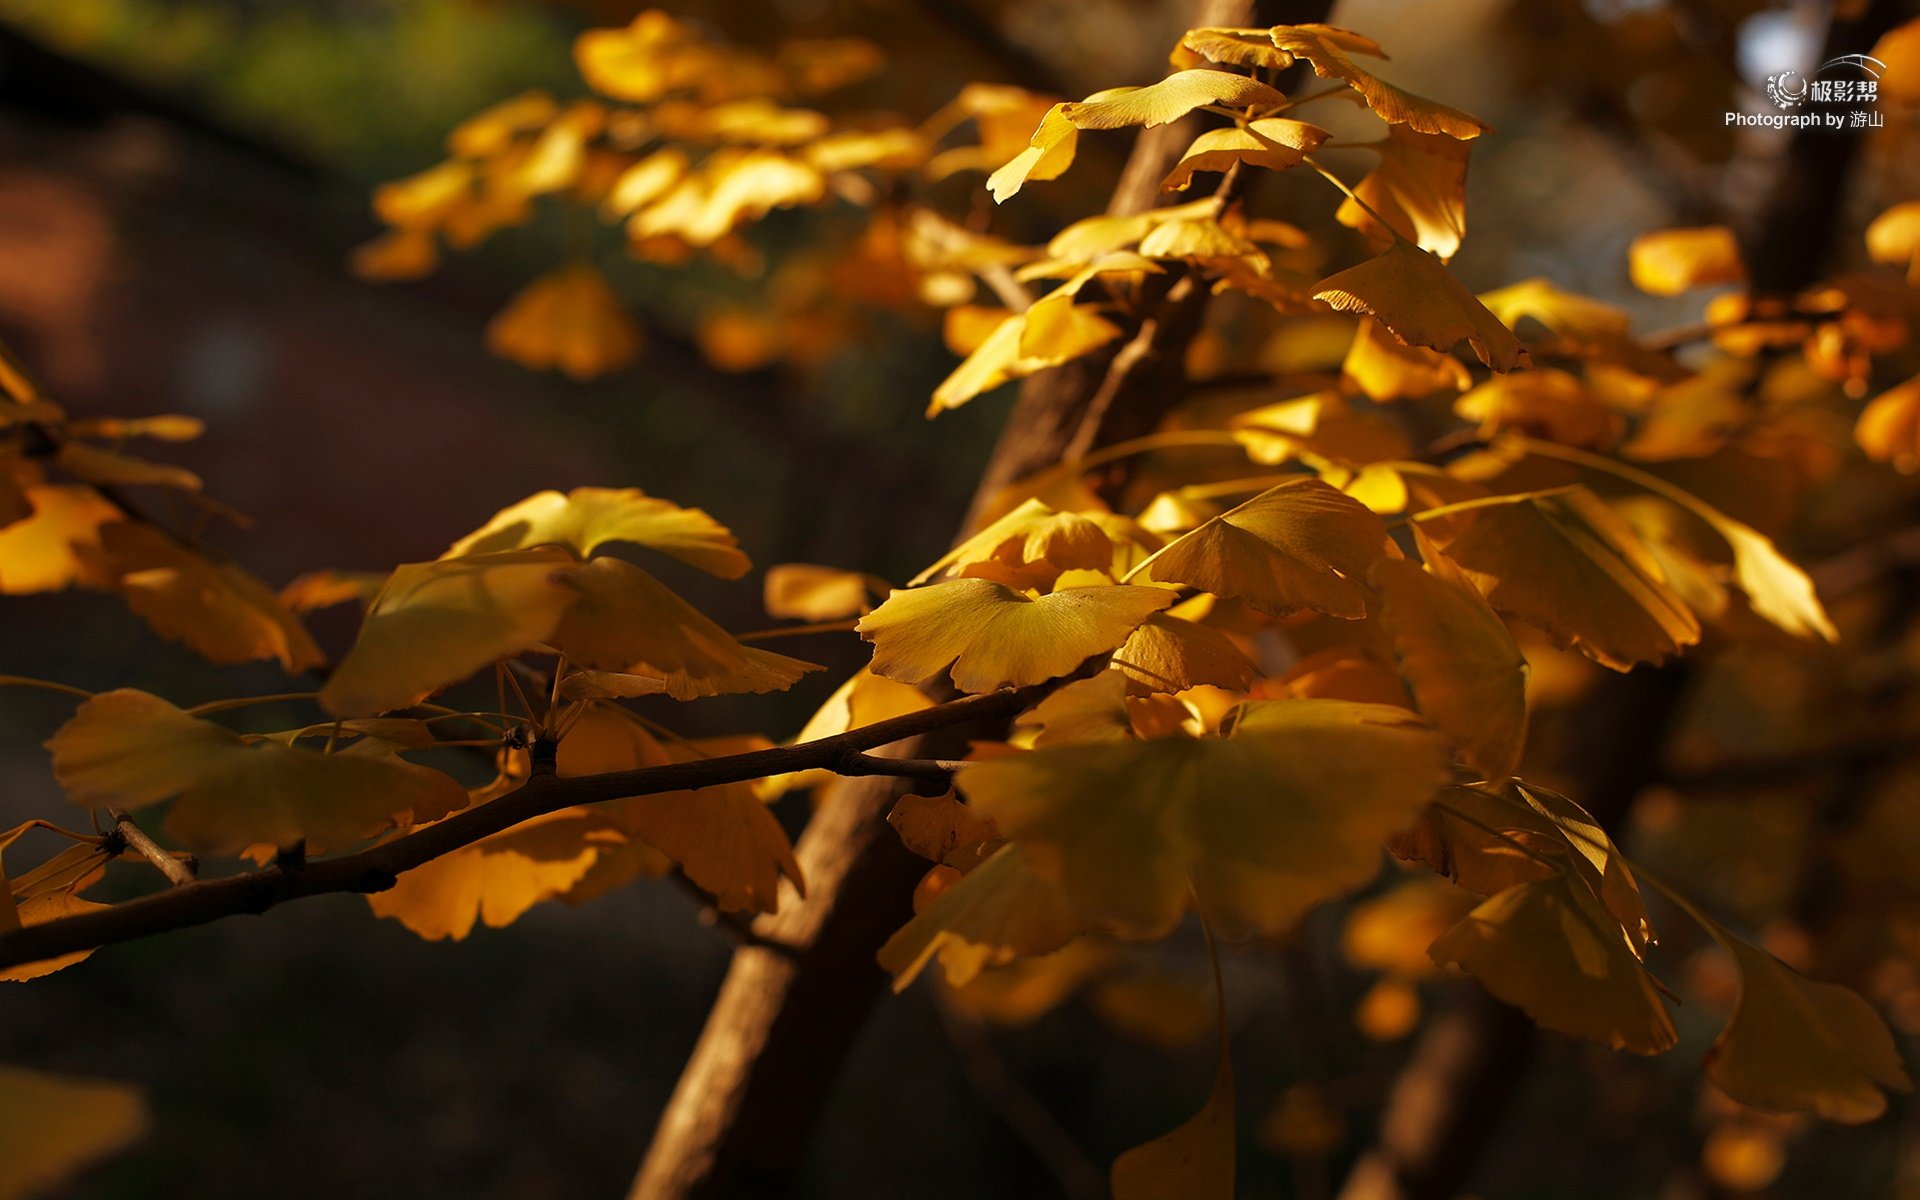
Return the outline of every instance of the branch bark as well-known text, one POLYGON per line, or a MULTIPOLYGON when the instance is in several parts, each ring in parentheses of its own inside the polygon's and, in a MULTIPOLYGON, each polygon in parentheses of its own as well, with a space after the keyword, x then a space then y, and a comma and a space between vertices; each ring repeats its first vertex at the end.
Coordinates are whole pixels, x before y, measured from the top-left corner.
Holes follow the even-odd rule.
POLYGON ((0 933, 0 969, 197 925, 244 913, 259 913, 291 900, 332 893, 371 893, 391 888, 399 874, 538 816, 573 806, 744 781, 801 770, 825 769, 852 776, 900 774, 925 778, 930 763, 913 760, 902 762, 863 753, 870 749, 961 723, 1009 717, 1036 699, 1040 689, 1023 689, 965 697, 830 737, 796 745, 598 775, 565 778, 539 772, 512 793, 357 853, 334 858, 274 866, 222 878, 196 881, 100 910, 0 933))

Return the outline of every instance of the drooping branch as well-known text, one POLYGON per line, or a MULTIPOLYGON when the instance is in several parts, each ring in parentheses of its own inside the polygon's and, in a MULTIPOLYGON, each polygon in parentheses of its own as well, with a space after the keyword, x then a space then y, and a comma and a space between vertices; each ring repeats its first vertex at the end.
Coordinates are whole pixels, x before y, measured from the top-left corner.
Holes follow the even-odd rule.
POLYGON ((514 792, 359 852, 335 858, 276 865, 227 877, 194 881, 104 909, 0 933, 0 967, 8 967, 193 926, 244 913, 259 913, 291 900, 333 893, 372 893, 390 888, 402 873, 526 821, 565 808, 625 798, 739 782, 797 771, 823 769, 850 776, 895 775, 925 779, 943 775, 952 765, 942 761, 888 759, 865 751, 959 723, 1011 716, 1035 699, 1037 688, 964 697, 827 738, 800 744, 590 776, 562 777, 540 770, 514 792))

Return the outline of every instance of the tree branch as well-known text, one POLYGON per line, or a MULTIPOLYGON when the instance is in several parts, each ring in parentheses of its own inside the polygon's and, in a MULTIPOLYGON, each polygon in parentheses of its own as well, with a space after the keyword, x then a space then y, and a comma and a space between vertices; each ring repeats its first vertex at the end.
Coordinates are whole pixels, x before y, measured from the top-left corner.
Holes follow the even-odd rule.
POLYGON ((951 764, 870 756, 863 751, 966 721, 1011 717, 1032 701, 1041 689, 1029 688, 961 698, 816 741, 724 756, 582 777, 536 775, 516 791, 368 849, 337 858, 273 866, 228 877, 196 881, 104 909, 0 933, 0 967, 8 967, 206 923, 240 913, 260 913, 287 901, 331 893, 372 893, 392 887, 400 874, 533 818, 565 808, 623 798, 699 788, 821 768, 853 775, 900 774, 915 778, 946 777, 951 764))

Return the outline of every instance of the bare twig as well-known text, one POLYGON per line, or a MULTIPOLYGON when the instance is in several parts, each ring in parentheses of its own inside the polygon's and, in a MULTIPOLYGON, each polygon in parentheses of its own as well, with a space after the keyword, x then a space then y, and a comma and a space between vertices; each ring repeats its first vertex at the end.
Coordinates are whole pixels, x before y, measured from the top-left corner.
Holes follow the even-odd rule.
POLYGON ((129 848, 148 860, 176 887, 193 884, 196 880, 197 863, 190 859, 183 860, 154 841, 135 821, 130 814, 118 808, 110 808, 109 813, 114 822, 112 833, 129 848))

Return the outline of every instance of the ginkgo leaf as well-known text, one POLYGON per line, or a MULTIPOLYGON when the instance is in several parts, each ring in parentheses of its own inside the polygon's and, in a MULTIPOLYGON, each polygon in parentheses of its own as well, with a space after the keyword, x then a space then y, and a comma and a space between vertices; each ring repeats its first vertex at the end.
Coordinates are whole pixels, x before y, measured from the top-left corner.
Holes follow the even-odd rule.
POLYGON ((1203 685, 1238 691, 1248 688, 1258 669, 1227 636, 1215 629, 1165 613, 1157 613, 1136 629, 1112 656, 1112 666, 1129 679, 1137 690, 1176 692, 1203 685))
POLYGON ((1416 825, 1389 845, 1395 856, 1425 863, 1467 890, 1487 896, 1558 873, 1567 875, 1595 895, 1637 957, 1654 939, 1638 883, 1624 856, 1591 814, 1566 797, 1532 783, 1515 780, 1497 788, 1484 785, 1449 787, 1416 825))
POLYGON ((1171 60, 1175 66, 1196 65, 1185 60, 1182 51, 1204 61, 1229 65, 1279 70, 1292 65, 1293 56, 1275 46, 1266 28, 1202 27, 1186 30, 1171 60))
POLYGON ((63 470, 81 480, 98 485, 161 486, 187 491, 201 491, 202 482, 196 473, 174 465, 155 462, 73 441, 65 441, 60 446, 53 459, 63 470))
MULTIPOLYGON (((774 911, 779 901, 779 881, 784 876, 804 895, 804 879, 783 828, 748 783, 731 783, 698 789, 629 797, 598 806, 619 831, 650 846, 680 865, 689 879, 713 895, 723 910, 774 911)), ((739 737, 664 743, 654 738, 620 708, 595 704, 584 712, 560 743, 556 770, 563 777, 587 776, 681 762, 766 748, 763 739, 739 737)))
POLYGON ((957 407, 988 390, 1085 355, 1120 336, 1120 327, 1086 306, 1067 303, 1050 303, 1045 297, 1026 312, 1005 317, 934 392, 927 411, 929 416, 957 407), (1031 341, 1027 336, 1034 311, 1044 304, 1042 334, 1031 341))
POLYGON ((1059 885, 1035 871, 1026 847, 1008 843, 939 894, 883 945, 877 956, 880 966, 894 976, 894 991, 902 991, 936 957, 950 987, 964 987, 985 968, 1058 949, 1083 930, 1085 923, 1070 909, 1059 885))
POLYGON ((859 615, 868 610, 872 593, 886 590, 884 581, 858 572, 804 563, 777 564, 766 571, 763 587, 763 607, 772 617, 808 622, 826 622, 859 615))
POLYGON ((1874 262, 1905 267, 1909 283, 1920 283, 1920 201, 1907 201, 1890 207, 1878 215, 1867 227, 1865 235, 1869 256, 1874 262))
POLYGON ((1628 525, 1587 489, 1578 486, 1469 509, 1451 519, 1465 519, 1465 528, 1442 541, 1446 555, 1459 565, 1494 606, 1546 631, 1560 646, 1575 646, 1601 664, 1623 672, 1639 662, 1657 662, 1700 640, 1699 620, 1663 582, 1656 562, 1628 525))
POLYGON ((1515 336, 1432 254, 1409 242, 1397 241, 1382 254, 1318 282, 1311 295, 1340 311, 1368 313, 1403 341, 1444 351, 1466 340, 1482 362, 1496 371, 1506 372, 1531 363, 1527 353, 1515 336))
MULTIPOLYGON (((64 890, 55 890, 21 899, 18 904, 17 918, 19 925, 28 927, 104 909, 110 906, 83 899, 64 890)), ((19 964, 0 970, 0 982, 26 982, 43 977, 86 960, 94 951, 89 948, 51 958, 19 964)))
POLYGON ((1062 686, 1016 720, 1016 728, 1033 731, 1032 746, 1041 747, 1097 742, 1127 741, 1134 737, 1133 724, 1126 705, 1127 677, 1118 670, 1107 670, 1062 686))
POLYGON ((584 561, 608 543, 629 543, 660 552, 721 578, 737 579, 751 567, 732 533, 703 510, 683 507, 632 488, 581 487, 566 493, 542 491, 499 512, 479 529, 457 541, 441 558, 454 558, 550 545, 566 546, 584 561))
POLYGON ((491 321, 487 329, 488 346, 496 354, 535 370, 558 369, 579 381, 621 369, 637 358, 643 345, 643 333, 597 270, 585 263, 562 267, 534 280, 491 321))
POLYGON ((1106 569, 1113 562, 1114 546, 1106 531, 1096 522, 1078 513, 1060 512, 1036 499, 1030 499, 965 539, 909 581, 915 586, 945 578, 976 576, 993 578, 1012 584, 1008 572, 1040 563, 1051 569, 1038 572, 1034 581, 1021 586, 1048 586, 1061 571, 1073 569, 1106 569), (986 563, 1000 569, 984 573, 971 569, 986 563))
POLYGON ((17 595, 54 591, 71 586, 110 587, 115 577, 105 569, 98 551, 102 527, 125 521, 125 513, 91 488, 79 485, 37 484, 21 489, 32 514, 0 528, 0 592, 17 595))
POLYGON ((1465 234, 1466 180, 1469 150, 1466 143, 1446 134, 1418 132, 1408 125, 1389 125, 1386 139, 1371 146, 1381 155, 1378 165, 1354 187, 1354 195, 1343 200, 1335 218, 1382 244, 1393 241, 1395 233, 1446 262, 1458 251, 1465 234), (1392 228, 1381 228, 1382 219, 1392 228))
POLYGON ((1465 761, 1488 778, 1498 780, 1514 774, 1524 747, 1527 727, 1526 688, 1528 664, 1504 624, 1479 593, 1435 552, 1426 570, 1403 559, 1381 559, 1372 566, 1368 580, 1382 595, 1381 616, 1392 640, 1396 659, 1420 710, 1459 746, 1465 761))
POLYGON ((1080 130, 1106 130, 1130 127, 1149 127, 1170 123, 1203 106, 1214 105, 1238 108, 1257 108, 1284 104, 1286 96, 1269 86, 1242 74, 1206 69, 1178 70, 1153 85, 1107 89, 1079 102, 1063 105, 1063 117, 1080 130))
POLYGON ((1235 1195, 1236 1102, 1230 1058, 1223 1036, 1215 1082, 1206 1104, 1200 1111, 1169 1133, 1123 1152, 1114 1162, 1111 1172, 1112 1200, 1232 1200, 1235 1195))
POLYGON ((1217 595, 1243 598, 1262 610, 1277 616, 1305 608, 1355 620, 1366 614, 1367 572, 1380 557, 1397 555, 1380 518, 1362 504, 1317 479, 1304 477, 1282 483, 1175 540, 1132 572, 1155 581, 1186 584, 1217 595))
POLYGON ((1480 299, 1503 323, 1516 328, 1524 318, 1535 320, 1552 332, 1563 337, 1582 340, 1608 340, 1626 335, 1631 325, 1631 316, 1626 310, 1560 288, 1545 278, 1532 278, 1481 295, 1480 299))
POLYGON ((1734 233, 1723 225, 1660 231, 1638 236, 1629 247, 1630 273, 1633 283, 1643 291, 1656 295, 1677 295, 1696 287, 1742 282, 1747 274, 1734 233))
POLYGON ((1590 891, 1563 874, 1555 873, 1492 895, 1430 948, 1435 962, 1458 965, 1479 980, 1494 996, 1520 1008, 1541 1025, 1616 1048, 1649 1055, 1672 1048, 1678 1036, 1657 987, 1615 922, 1590 891))
POLYGON ((744 667, 744 648, 725 631, 644 570, 623 560, 603 556, 581 565, 566 576, 567 585, 577 596, 561 615, 546 640, 581 665, 595 669, 702 679, 744 667))
MULTIPOLYGON (((1905 475, 1920 470, 1920 375, 1881 393, 1863 408, 1854 429, 1854 439, 1870 459, 1888 463, 1905 475)), ((4 542, 0 540, 0 582, 4 582, 6 566, 4 542)))
POLYGON ((996 203, 1004 203, 1018 193, 1028 180, 1053 180, 1065 172, 1074 161, 1079 130, 1066 114, 1067 104, 1055 104, 1044 114, 1028 145, 990 175, 986 185, 996 203))
POLYGON ((888 822, 900 836, 903 845, 917 855, 935 863, 947 863, 957 854, 990 843, 999 844, 999 834, 992 822, 980 817, 950 790, 936 797, 909 792, 901 796, 888 815, 888 822))
POLYGON ((1865 1000, 1847 988, 1806 978, 1771 955, 1709 922, 1708 930, 1732 956, 1740 978, 1739 997, 1729 1021, 1706 1055, 1706 1074, 1724 1093, 1749 1106, 1774 1111, 1811 1111, 1828 1120, 1855 1124, 1878 1118, 1888 1107, 1883 1090, 1912 1091, 1912 1085, 1895 1042, 1881 1018, 1865 1000))
POLYGON ((405 707, 495 661, 518 654, 550 638, 563 613, 581 597, 572 580, 583 568, 568 551, 550 547, 404 565, 395 570, 371 605, 354 644, 319 694, 322 706, 336 715, 363 715, 405 707))
POLYGON ((127 607, 147 621, 160 636, 182 642, 215 664, 233 664, 276 658, 290 674, 319 667, 326 659, 298 616, 263 582, 232 562, 212 562, 149 525, 124 522, 100 528, 100 550, 117 579, 127 607))
POLYGON ((1323 25, 1308 24, 1293 26, 1275 26, 1269 34, 1276 47, 1294 57, 1308 61, 1320 78, 1339 79, 1358 92, 1372 111, 1391 125, 1406 125, 1419 133, 1442 134, 1459 139, 1471 139, 1492 131, 1490 126, 1466 113, 1407 92, 1376 77, 1353 62, 1349 53, 1381 56, 1379 48, 1366 39, 1348 31, 1323 25))
POLYGON ((138 808, 177 796, 164 827, 183 844, 205 854, 230 856, 256 844, 287 846, 304 839, 315 853, 363 839, 394 826, 435 819, 467 803, 466 793, 447 775, 401 760, 390 745, 364 738, 338 753, 325 754, 264 739, 252 742, 144 692, 123 689, 92 697, 48 741, 56 777, 74 804, 138 808))
POLYGON ((93 1161, 114 1153, 140 1138, 148 1128, 149 1113, 139 1091, 129 1085, 58 1075, 12 1066, 0 1066, 0 1195, 10 1198, 36 1196, 55 1188, 93 1161))
POLYGON ((1544 367, 1505 376, 1496 376, 1466 392, 1453 404, 1456 415, 1479 424, 1481 435, 1489 438, 1503 430, 1517 430, 1569 446, 1604 449, 1617 442, 1625 425, 1623 418, 1596 398, 1576 376, 1556 368, 1544 367))
POLYGON ((1341 366, 1342 375, 1353 382, 1369 399, 1379 402, 1422 396, 1441 390, 1464 391, 1472 382, 1466 365, 1453 356, 1401 341, 1373 319, 1364 317, 1359 320, 1354 339, 1341 366))
POLYGON ((1205 131, 1197 137, 1162 183, 1162 191, 1185 191, 1196 172, 1224 172, 1238 163, 1280 171, 1299 165, 1331 135, 1325 130, 1297 120, 1276 117, 1256 119, 1245 124, 1205 131))
POLYGON ((1288 700, 1244 705, 1229 738, 1162 737, 1149 741, 1071 745, 967 764, 956 781, 971 803, 1032 855, 1038 869, 1061 882, 1073 907, 1105 929, 1136 935, 1162 934, 1188 906, 1189 880, 1203 910, 1223 930, 1279 933, 1311 906, 1368 880, 1378 868, 1381 842, 1413 821, 1445 777, 1441 740, 1404 709, 1339 702, 1288 700))
MULTIPOLYGON (((863 666, 832 692, 792 740, 796 743, 812 742, 930 707, 934 703, 918 688, 873 674, 869 668, 863 666)), ((793 788, 817 786, 835 777, 829 771, 817 770, 773 776, 761 781, 760 789, 762 796, 775 797, 793 788)), ((868 753, 884 755, 892 744, 876 747, 868 753)))
POLYGON ((1153 613, 1171 605, 1176 597, 1165 589, 1121 585, 1072 588, 1032 598, 994 581, 962 578, 891 593, 888 600, 858 623, 857 631, 875 646, 873 672, 904 682, 921 683, 950 667, 955 686, 972 694, 1032 684, 1066 674, 1093 655, 1112 650, 1153 613))
POLYGON ((547 814, 462 847, 400 874, 394 886, 367 898, 375 915, 396 919, 424 940, 464 940, 477 921, 496 928, 509 925, 535 904, 562 894, 584 879, 605 847, 623 841, 608 816, 593 809, 573 808, 547 814))

